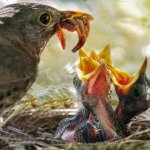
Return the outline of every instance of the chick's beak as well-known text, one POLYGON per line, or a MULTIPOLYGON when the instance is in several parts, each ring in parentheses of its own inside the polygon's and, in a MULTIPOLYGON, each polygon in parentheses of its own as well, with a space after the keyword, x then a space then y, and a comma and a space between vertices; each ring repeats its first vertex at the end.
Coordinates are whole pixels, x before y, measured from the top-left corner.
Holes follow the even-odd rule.
POLYGON ((72 50, 72 52, 75 52, 82 47, 85 43, 88 36, 90 30, 90 26, 89 22, 93 20, 94 19, 90 14, 82 12, 74 11, 62 11, 63 16, 56 28, 56 33, 59 39, 63 49, 67 48, 66 47, 66 41, 65 36, 62 30, 63 29, 65 29, 71 32, 72 32, 76 31, 78 34, 79 40, 77 44, 72 50))
POLYGON ((104 59, 102 60, 106 60, 105 61, 109 67, 110 64, 111 66, 112 64, 112 63, 110 51, 110 46, 108 43, 103 50, 98 54, 99 60, 104 59))
POLYGON ((86 80, 92 75, 93 71, 97 69, 100 65, 102 60, 103 61, 104 61, 108 67, 112 64, 110 53, 110 47, 108 44, 101 52, 97 54, 94 50, 89 53, 91 54, 87 54, 85 50, 82 47, 79 51, 79 63, 77 69, 78 75, 81 81, 82 80, 86 80))
POLYGON ((110 68, 112 75, 112 80, 117 90, 118 91, 122 93, 123 94, 129 93, 128 92, 129 90, 141 76, 145 73, 147 66, 147 59, 146 57, 143 63, 138 72, 133 75, 130 75, 120 70, 115 68, 116 67, 110 66, 108 67, 110 68))

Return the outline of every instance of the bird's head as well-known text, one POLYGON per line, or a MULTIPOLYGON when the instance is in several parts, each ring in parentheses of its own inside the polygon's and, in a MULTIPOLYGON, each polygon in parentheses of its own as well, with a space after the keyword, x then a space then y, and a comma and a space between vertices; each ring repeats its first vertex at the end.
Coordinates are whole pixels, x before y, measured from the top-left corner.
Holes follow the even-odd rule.
POLYGON ((88 80, 81 80, 76 76, 73 81, 73 83, 77 91, 77 92, 81 98, 83 104, 91 110, 99 103, 99 99, 100 100, 105 102, 108 98, 110 94, 110 75, 107 68, 105 63, 103 61, 99 66, 87 79, 88 80))
POLYGON ((52 7, 44 5, 32 3, 18 3, 14 4, 8 5, 0 9, 0 28, 2 33, 3 31, 6 37, 15 39, 15 41, 21 42, 26 46, 31 48, 29 49, 36 49, 36 54, 40 54, 43 50, 50 38, 56 33, 59 38, 60 41, 63 48, 65 48, 66 44, 65 41, 65 37, 62 30, 63 28, 68 30, 72 32, 77 31, 78 33, 79 39, 78 44, 74 47, 72 51, 74 52, 84 45, 85 42, 89 32, 89 21, 93 20, 93 17, 87 13, 71 11, 60 11, 52 7), (21 39, 21 41, 18 40, 21 39))
POLYGON ((113 67, 111 69, 113 76, 113 78, 112 79, 119 99, 119 103, 116 110, 117 116, 121 120, 125 123, 127 123, 135 116, 144 111, 148 109, 150 105, 150 84, 149 80, 146 75, 147 59, 146 57, 143 63, 138 72, 133 75, 130 75, 120 70, 113 67))
POLYGON ((79 61, 77 69, 77 75, 74 79, 74 82, 73 82, 78 94, 81 96, 82 102, 86 105, 95 105, 99 100, 100 99, 106 100, 109 94, 110 90, 110 75, 108 71, 107 62, 108 64, 110 63, 111 65, 111 61, 109 55, 109 45, 107 45, 101 52, 97 54, 95 51, 92 51, 88 54, 82 47, 79 51, 79 61))
MULTIPOLYGON (((88 107, 94 107, 94 105, 97 105, 100 99, 103 101, 107 101, 108 98, 110 94, 110 76, 106 62, 107 61, 109 61, 107 55, 108 54, 100 53, 97 55, 95 51, 93 51, 89 54, 86 53, 83 49, 83 48, 79 50, 79 58, 80 58, 78 66, 78 75, 74 78, 74 82, 73 82, 78 94, 81 96, 82 102, 82 103, 88 107)), ((110 48, 107 46, 102 50, 104 51, 110 48)))
POLYGON ((106 50, 108 53, 109 46, 105 47, 102 52, 98 54, 94 51, 92 51, 89 55, 82 49, 79 51, 80 59, 78 66, 78 77, 74 77, 74 84, 77 92, 81 98, 81 101, 84 106, 93 113, 93 115, 97 117, 104 129, 102 134, 107 140, 117 136, 116 129, 112 120, 112 116, 114 115, 110 105, 110 90, 111 84, 110 77, 110 73, 108 69, 108 65, 107 64, 111 63, 111 61, 108 56, 108 54, 102 53, 106 50))

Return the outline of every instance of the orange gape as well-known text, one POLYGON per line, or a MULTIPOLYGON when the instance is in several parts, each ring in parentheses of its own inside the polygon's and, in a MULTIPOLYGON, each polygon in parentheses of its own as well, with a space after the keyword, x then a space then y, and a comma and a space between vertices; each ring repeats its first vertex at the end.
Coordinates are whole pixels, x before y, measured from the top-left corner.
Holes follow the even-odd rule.
POLYGON ((112 63, 110 55, 110 48, 108 44, 101 52, 97 53, 94 50, 89 53, 91 54, 87 54, 84 50, 83 48, 79 50, 79 62, 77 70, 78 70, 78 75, 80 80, 86 80, 91 76, 101 63, 103 61, 106 63, 107 67, 111 74, 111 78, 113 83, 115 86, 116 91, 118 91, 123 94, 126 94, 128 91, 132 86, 139 78, 140 75, 145 72, 147 65, 147 58, 145 58, 144 62, 138 72, 133 75, 130 75, 125 72, 122 71, 113 66, 112 63))
POLYGON ((110 118, 110 112, 113 113, 114 113, 111 106, 109 102, 110 90, 110 84, 111 86, 110 79, 110 75, 106 67, 105 63, 101 63, 99 67, 95 70, 93 75, 84 83, 86 83, 86 87, 84 92, 86 92, 89 99, 90 100, 83 100, 91 106, 93 111, 96 116, 100 121, 104 129, 106 140, 112 139, 120 134, 116 132, 116 128, 113 121, 110 118))
POLYGON ((60 138, 66 141, 72 141, 86 143, 97 142, 102 141, 109 140, 115 137, 123 137, 129 135, 130 133, 127 128, 126 124, 136 115, 144 110, 148 109, 148 101, 150 101, 150 81, 146 77, 145 72, 147 64, 147 59, 146 59, 138 72, 134 75, 130 75, 114 67, 111 60, 110 55, 110 49, 108 44, 100 53, 96 53, 93 49, 88 55, 83 49, 83 48, 79 50, 79 62, 77 70, 78 75, 73 79, 73 83, 76 90, 78 94, 81 98, 81 101, 84 106, 81 110, 80 108, 77 113, 74 117, 62 121, 56 133, 56 138, 60 138), (110 94, 111 82, 114 84, 119 101, 117 108, 115 113, 110 102, 110 94), (136 91, 141 87, 141 91, 136 91), (144 94, 139 96, 142 92, 144 94), (131 94, 134 93, 135 97, 131 94))
POLYGON ((106 67, 105 69, 105 64, 101 64, 103 65, 99 67, 98 68, 95 72, 87 81, 87 88, 88 86, 87 94, 92 95, 95 97, 101 97, 102 100, 105 100, 109 94, 110 86, 110 77, 108 73, 106 67))
POLYGON ((62 121, 56 133, 56 137, 71 141, 86 143, 96 142, 100 141, 109 140, 115 137, 123 137, 129 135, 130 133, 126 125, 134 116, 148 108, 148 101, 150 101, 150 81, 146 77, 145 72, 147 64, 147 59, 146 59, 138 72, 134 75, 130 75, 112 66, 112 62, 110 56, 110 49, 108 44, 100 53, 97 53, 93 50, 88 54, 82 49, 79 50, 79 62, 77 70, 78 75, 73 79, 73 83, 76 90, 81 99, 82 104, 85 106, 78 110, 77 114, 73 117, 62 121), (110 102, 110 93, 111 83, 114 84, 119 101, 117 108, 115 113, 110 102), (141 87, 141 91, 136 91, 141 87), (142 92, 144 95, 139 96, 142 92), (135 97, 131 94, 135 93, 135 97))
MULTIPOLYGON (((84 82, 88 80, 95 72, 100 65, 104 62, 106 66, 109 71, 111 80, 115 87, 116 92, 119 100, 119 103, 116 110, 116 117, 121 118, 120 120, 124 122, 124 120, 130 120, 132 117, 145 110, 149 107, 150 92, 149 87, 150 89, 150 84, 149 80, 145 74, 147 66, 147 58, 145 58, 144 62, 140 68, 135 74, 131 75, 118 69, 112 65, 112 63, 110 55, 110 48, 108 44, 101 52, 97 53, 97 52, 93 50, 88 54, 85 52, 83 48, 79 50, 79 62, 77 70, 78 76, 80 80, 84 82)), ((94 90, 97 91, 95 86, 90 88, 90 89, 94 91, 94 90)), ((94 82, 94 78, 93 80, 90 82, 94 82)), ((129 121, 125 121, 126 124, 129 121)), ((103 85, 102 82, 101 85, 103 85)))

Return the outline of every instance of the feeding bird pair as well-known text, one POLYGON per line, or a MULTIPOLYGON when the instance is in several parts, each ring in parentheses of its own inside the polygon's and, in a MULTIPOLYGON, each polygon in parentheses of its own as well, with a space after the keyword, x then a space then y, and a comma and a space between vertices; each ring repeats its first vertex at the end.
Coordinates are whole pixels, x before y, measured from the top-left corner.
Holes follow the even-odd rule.
POLYGON ((110 49, 107 45, 98 55, 95 51, 91 51, 89 55, 82 49, 80 49, 79 54, 79 62, 77 71, 78 75, 75 77, 73 82, 77 92, 81 99, 83 106, 77 113, 73 118, 68 118, 61 121, 55 135, 56 138, 65 140, 66 141, 87 142, 85 143, 103 141, 118 137, 124 137, 130 134, 130 132, 127 127, 127 125, 133 117, 144 111, 148 109, 150 101, 150 80, 146 77, 147 58, 145 58, 144 62, 137 73, 130 75, 120 70, 113 66, 111 61, 110 54, 110 49), (118 105, 115 111, 113 109, 110 102, 111 100, 110 96, 111 92, 111 84, 113 84, 115 88, 119 101, 118 105))
MULTIPOLYGON (((81 48, 85 42, 89 32, 89 23, 93 18, 92 16, 86 13, 69 11, 60 11, 54 8, 48 6, 32 3, 19 3, 6 6, 0 8, 0 113, 2 114, 6 112, 8 108, 15 104, 15 102, 23 97, 35 81, 37 75, 38 65, 40 59, 40 55, 44 49, 47 43, 54 34, 57 34, 63 48, 66 46, 65 38, 62 29, 66 29, 71 32, 78 31, 79 41, 73 49, 74 52, 81 48)), ((144 63, 139 72, 136 76, 131 76, 118 70, 111 65, 111 62, 104 53, 98 55, 94 52, 89 56, 81 49, 81 64, 78 68, 82 71, 83 75, 75 78, 74 80, 74 84, 83 101, 84 107, 79 111, 75 117, 64 121, 62 128, 61 133, 59 137, 65 140, 71 140, 82 142, 90 142, 101 141, 115 137, 121 137, 126 134, 126 130, 124 131, 123 125, 127 124, 133 116, 147 109, 147 105, 149 98, 149 81, 145 74, 147 59, 144 63), (115 113, 114 112, 109 102, 110 88, 111 80, 115 86, 119 99, 119 103, 115 113), (90 67, 86 64, 92 65, 90 67)))

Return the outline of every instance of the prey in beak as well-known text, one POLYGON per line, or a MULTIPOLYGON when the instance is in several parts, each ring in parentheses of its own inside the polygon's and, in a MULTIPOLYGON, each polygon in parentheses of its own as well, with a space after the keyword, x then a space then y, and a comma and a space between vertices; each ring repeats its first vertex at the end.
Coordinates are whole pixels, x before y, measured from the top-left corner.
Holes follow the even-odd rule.
POLYGON ((66 39, 62 29, 65 29, 71 32, 72 32, 76 31, 78 34, 79 40, 77 44, 72 50, 72 52, 75 52, 82 47, 85 43, 88 36, 90 30, 90 26, 89 22, 93 20, 94 19, 90 14, 82 12, 74 11, 62 11, 63 16, 60 22, 57 24, 56 29, 56 33, 59 39, 63 49, 67 48, 66 47, 66 39))

